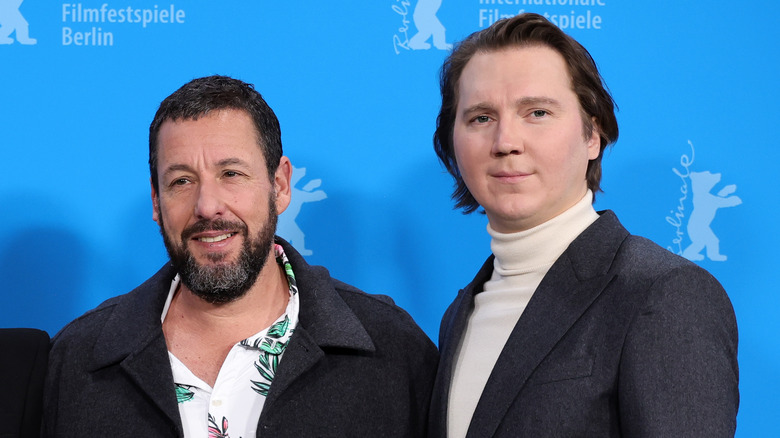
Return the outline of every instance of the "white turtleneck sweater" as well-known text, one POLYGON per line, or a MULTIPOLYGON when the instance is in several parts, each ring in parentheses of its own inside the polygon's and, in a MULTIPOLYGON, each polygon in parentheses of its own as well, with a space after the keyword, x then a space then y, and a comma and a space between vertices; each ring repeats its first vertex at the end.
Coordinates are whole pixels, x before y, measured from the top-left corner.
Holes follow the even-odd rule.
MULTIPOLYGON (((495 256, 494 267, 491 279, 484 284, 484 291, 475 295, 475 307, 469 318, 455 361, 449 396, 447 429, 449 438, 460 438, 466 435, 475 409, 487 381, 506 342, 536 289, 550 268, 574 239, 599 217, 592 205, 593 195, 590 189, 582 200, 558 216, 529 230, 507 234, 497 232, 488 225, 487 230, 491 237, 491 249, 495 256)), ((506 382, 509 386, 514 382, 506 382)))

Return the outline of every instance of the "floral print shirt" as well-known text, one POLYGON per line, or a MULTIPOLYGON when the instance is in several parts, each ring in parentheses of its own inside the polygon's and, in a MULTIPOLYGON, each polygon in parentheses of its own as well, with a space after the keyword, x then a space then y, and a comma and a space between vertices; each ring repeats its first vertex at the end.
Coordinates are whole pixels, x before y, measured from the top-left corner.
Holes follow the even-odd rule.
MULTIPOLYGON (((271 326, 254 335, 235 344, 226 357, 213 388, 193 374, 185 365, 169 352, 175 386, 170 390, 175 391, 184 430, 184 436, 188 438, 255 438, 258 421, 277 369, 290 338, 298 322, 299 306, 298 290, 291 266, 281 246, 275 245, 276 262, 286 271, 290 296, 286 310, 271 326)), ((173 281, 162 316, 163 321, 180 280, 178 275, 173 281)))

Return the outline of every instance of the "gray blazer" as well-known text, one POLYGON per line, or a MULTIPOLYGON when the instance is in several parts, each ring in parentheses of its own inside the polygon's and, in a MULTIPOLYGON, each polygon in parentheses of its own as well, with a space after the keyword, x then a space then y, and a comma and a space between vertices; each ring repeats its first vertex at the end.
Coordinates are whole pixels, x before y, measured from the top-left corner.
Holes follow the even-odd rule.
MULTIPOLYGON (((547 273, 512 332, 486 384, 471 421, 467 437, 727 437, 735 434, 738 401, 737 326, 731 303, 721 285, 703 269, 641 237, 629 235, 611 211, 606 211, 569 246, 547 273)), ((462 289, 443 317, 440 333, 440 365, 432 399, 430 437, 446 437, 447 403, 454 359, 474 302, 474 294, 481 292, 493 269, 492 255, 466 289, 462 289)))
MULTIPOLYGON (((427 413, 438 357, 435 346, 404 311, 392 304, 389 298, 367 294, 331 278, 325 268, 309 266, 291 246, 279 239, 292 265, 299 288, 300 304, 299 323, 284 354, 259 420, 258 437, 412 437, 425 435, 427 413)), ((65 327, 53 340, 44 403, 45 436, 68 437, 98 436, 113 437, 182 437, 182 429, 167 350, 159 318, 175 271, 168 264, 156 274, 129 294, 110 299, 65 327)))

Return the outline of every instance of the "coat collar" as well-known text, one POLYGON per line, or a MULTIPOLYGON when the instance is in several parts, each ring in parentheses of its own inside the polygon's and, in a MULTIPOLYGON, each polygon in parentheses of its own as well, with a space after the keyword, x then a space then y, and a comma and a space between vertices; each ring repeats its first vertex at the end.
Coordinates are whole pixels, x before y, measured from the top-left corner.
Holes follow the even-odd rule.
MULTIPOLYGON (((130 356, 136 356, 152 344, 160 341, 162 330, 160 318, 170 285, 176 273, 168 262, 161 270, 122 299, 109 300, 103 307, 114 307, 95 345, 93 353, 92 369, 96 370, 122 361, 130 356)), ((338 294, 326 269, 319 266, 310 266, 290 244, 278 237, 276 242, 282 245, 291 264, 298 284, 301 302, 300 317, 301 325, 309 334, 313 342, 320 347, 348 348, 370 352, 375 350, 374 344, 360 321, 338 294)))
POLYGON ((358 318, 341 297, 334 286, 334 281, 325 267, 309 265, 299 253, 288 243, 282 239, 277 237, 277 243, 281 244, 292 266, 301 295, 300 318, 302 328, 306 330, 311 337, 312 341, 321 348, 344 348, 371 352, 375 351, 375 347, 368 333, 358 318))
POLYGON ((174 385, 161 323, 162 310, 175 273, 173 267, 168 263, 152 277, 128 294, 110 300, 96 310, 110 313, 98 336, 93 349, 90 372, 111 366, 118 365, 127 375, 167 416, 180 437, 183 433, 178 407, 173 389, 174 385))
POLYGON ((161 321, 162 310, 175 273, 171 264, 167 263, 155 275, 126 295, 112 299, 102 305, 96 310, 110 313, 96 341, 93 353, 91 370, 95 370, 119 363, 130 357, 136 357, 152 345, 165 347, 161 321))
MULTIPOLYGON (((484 437, 493 435, 509 407, 537 366, 614 277, 610 270, 614 257, 625 238, 629 235, 611 211, 600 212, 600 218, 579 235, 552 266, 541 282, 512 332, 487 382, 473 416, 467 437, 484 437)), ((459 345, 474 303, 474 294, 479 293, 492 272, 492 255, 471 283, 461 291, 453 306, 449 325, 442 325, 443 334, 440 345, 442 356, 440 371, 441 375, 437 380, 439 399, 432 409, 432 425, 446 431, 447 401, 453 366, 459 345)))
POLYGON ((301 301, 299 319, 299 324, 290 340, 264 405, 261 421, 265 420, 267 414, 284 391, 297 379, 310 369, 325 355, 325 351, 329 349, 351 350, 361 352, 375 352, 375 346, 370 336, 358 318, 340 296, 334 285, 334 281, 325 268, 318 266, 310 266, 296 250, 285 241, 277 237, 277 243, 281 244, 292 266, 298 286, 301 301))
MULTIPOLYGON (((160 271, 127 295, 110 300, 96 310, 110 312, 93 348, 90 370, 93 371, 118 364, 128 375, 180 429, 180 420, 161 320, 162 310, 172 281, 176 273, 171 264, 167 263, 160 271)), ((301 302, 298 326, 291 340, 265 404, 270 405, 287 386, 324 356, 323 349, 334 348, 371 352, 375 351, 374 344, 365 328, 336 290, 326 268, 308 265, 301 255, 285 241, 277 237, 277 243, 282 245, 295 273, 301 302)))

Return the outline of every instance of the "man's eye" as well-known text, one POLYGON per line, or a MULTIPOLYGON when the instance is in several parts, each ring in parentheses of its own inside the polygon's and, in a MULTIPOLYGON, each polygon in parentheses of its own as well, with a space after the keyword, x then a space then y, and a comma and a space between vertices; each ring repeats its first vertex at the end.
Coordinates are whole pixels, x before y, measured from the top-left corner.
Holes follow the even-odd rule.
POLYGON ((188 179, 184 178, 179 178, 174 180, 173 180, 171 184, 173 186, 179 186, 187 184, 189 181, 188 179))
POLYGON ((239 175, 239 173, 235 171, 225 171, 223 175, 230 178, 235 177, 239 175))
POLYGON ((534 110, 532 113, 533 117, 538 118, 540 118, 545 116, 548 114, 546 110, 534 110))
POLYGON ((480 115, 475 118, 474 121, 478 123, 486 123, 490 121, 490 119, 489 117, 484 115, 480 115))

